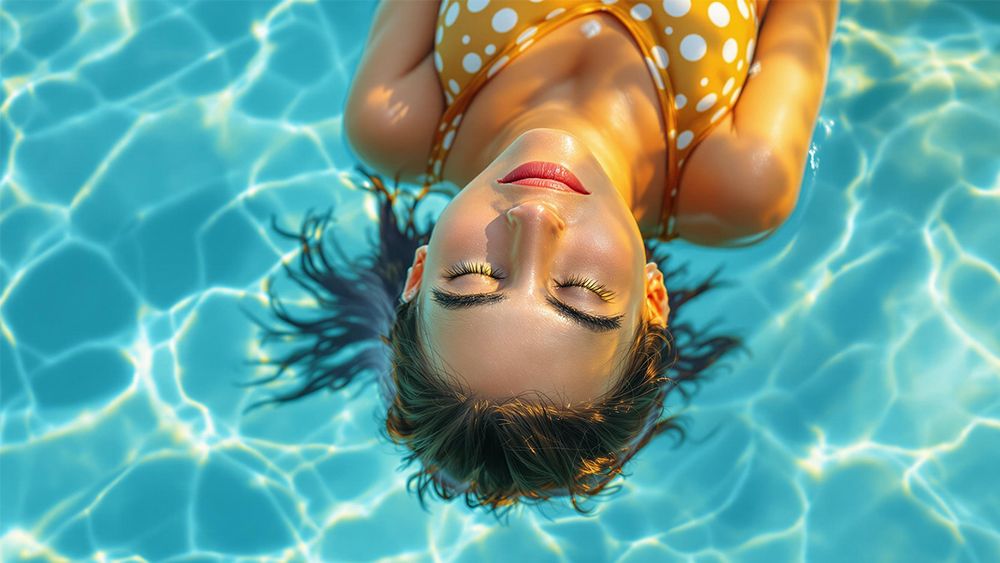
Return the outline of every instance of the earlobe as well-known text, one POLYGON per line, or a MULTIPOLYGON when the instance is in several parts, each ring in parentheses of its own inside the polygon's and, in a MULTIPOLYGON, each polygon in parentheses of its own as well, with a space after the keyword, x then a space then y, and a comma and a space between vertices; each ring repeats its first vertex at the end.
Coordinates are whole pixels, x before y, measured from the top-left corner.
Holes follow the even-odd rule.
POLYGON ((421 283, 427 251, 427 244, 417 248, 412 265, 408 269, 403 292, 401 298, 403 302, 409 302, 419 291, 421 283))
POLYGON ((653 261, 646 264, 644 273, 645 291, 645 306, 648 321, 655 326, 666 327, 670 313, 669 300, 662 273, 653 261))

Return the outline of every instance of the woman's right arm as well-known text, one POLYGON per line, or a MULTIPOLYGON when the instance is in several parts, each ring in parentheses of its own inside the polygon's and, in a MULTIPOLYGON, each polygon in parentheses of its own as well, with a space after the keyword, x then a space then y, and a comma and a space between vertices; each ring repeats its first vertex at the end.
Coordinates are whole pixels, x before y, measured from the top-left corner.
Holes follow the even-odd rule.
POLYGON ((444 102, 433 60, 434 33, 440 3, 436 0, 384 0, 379 6, 358 70, 351 85, 344 113, 345 134, 356 154, 366 163, 384 175, 411 182, 424 172, 435 130, 444 109, 444 102))
POLYGON ((688 241, 708 245, 725 245, 773 231, 791 214, 796 205, 810 143, 825 88, 830 56, 830 48, 840 0, 772 0, 767 4, 754 60, 760 63, 759 72, 749 77, 736 105, 691 153, 680 180, 677 231, 688 241))

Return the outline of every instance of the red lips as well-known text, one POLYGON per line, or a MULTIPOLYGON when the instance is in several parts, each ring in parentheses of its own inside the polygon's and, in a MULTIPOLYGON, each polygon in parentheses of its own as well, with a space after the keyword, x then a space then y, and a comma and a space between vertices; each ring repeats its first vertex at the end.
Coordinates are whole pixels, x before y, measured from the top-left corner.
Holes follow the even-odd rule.
POLYGON ((510 183, 521 185, 547 188, 557 190, 574 192, 586 195, 590 194, 575 175, 563 166, 552 162, 532 161, 520 165, 498 180, 499 183, 510 183))

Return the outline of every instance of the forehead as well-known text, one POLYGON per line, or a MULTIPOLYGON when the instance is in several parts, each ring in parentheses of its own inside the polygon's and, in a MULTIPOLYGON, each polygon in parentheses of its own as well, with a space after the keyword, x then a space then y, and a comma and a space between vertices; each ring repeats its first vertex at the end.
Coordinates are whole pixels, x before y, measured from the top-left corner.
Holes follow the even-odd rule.
POLYGON ((425 298, 421 304, 421 333, 424 347, 433 365, 469 388, 474 394, 493 399, 503 399, 526 393, 539 392, 555 400, 575 402, 596 398, 608 390, 617 379, 621 361, 635 331, 633 315, 627 314, 621 330, 610 333, 595 333, 578 326, 534 301, 512 298, 500 302, 464 310, 446 310, 425 298))

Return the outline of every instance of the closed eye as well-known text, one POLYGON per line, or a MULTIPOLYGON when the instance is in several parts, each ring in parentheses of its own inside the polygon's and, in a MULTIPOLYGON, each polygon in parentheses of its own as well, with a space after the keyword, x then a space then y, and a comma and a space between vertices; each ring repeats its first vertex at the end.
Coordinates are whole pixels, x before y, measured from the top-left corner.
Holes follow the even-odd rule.
POLYGON ((610 303, 614 301, 615 293, 602 284, 590 278, 586 278, 578 276, 571 276, 565 280, 554 280, 555 285, 560 288, 573 287, 580 287, 588 290, 596 294, 604 301, 610 303))
POLYGON ((484 262, 462 261, 444 270, 442 276, 448 280, 453 280, 464 275, 475 274, 499 280, 506 278, 506 274, 497 268, 494 268, 491 264, 484 262))
MULTIPOLYGON (((560 301, 550 294, 546 296, 547 303, 560 314, 584 328, 596 333, 603 333, 620 329, 624 318, 624 314, 611 316, 595 315, 580 310, 560 301)), ((445 309, 450 310, 468 309, 475 307, 489 306, 503 301, 508 298, 508 293, 497 291, 473 294, 459 294, 438 288, 432 288, 432 300, 445 309)))

